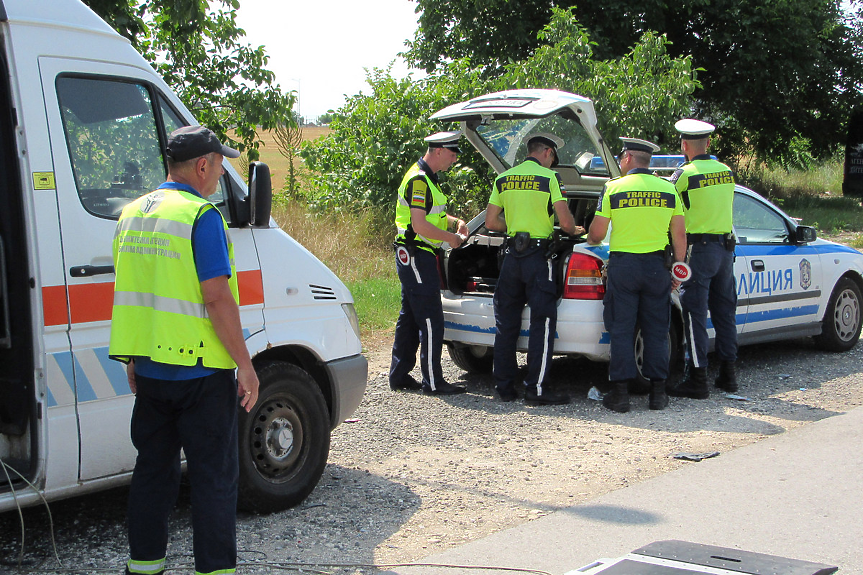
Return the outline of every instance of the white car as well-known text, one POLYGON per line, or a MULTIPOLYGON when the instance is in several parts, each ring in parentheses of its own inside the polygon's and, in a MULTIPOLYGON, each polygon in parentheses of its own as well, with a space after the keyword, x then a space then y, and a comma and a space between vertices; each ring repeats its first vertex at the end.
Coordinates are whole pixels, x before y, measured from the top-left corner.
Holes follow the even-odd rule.
MULTIPOLYGON (((842 352, 855 346, 861 327, 861 289, 863 285, 863 254, 849 247, 817 238, 814 228, 801 225, 754 191, 737 185, 734 203, 734 226, 737 237, 735 272, 738 292, 737 327, 740 345, 813 335, 823 349, 842 352)), ((466 137, 499 174, 525 158, 524 138, 534 132, 553 132, 566 142, 559 151, 560 165, 556 168, 566 188, 566 196, 577 225, 589 227, 605 180, 620 175, 612 154, 597 130, 592 101, 572 94, 548 90, 514 90, 485 96, 445 108, 431 118, 460 122, 466 137)), ((498 276, 504 235, 485 229, 483 212, 468 223, 470 236, 463 246, 445 252, 442 263, 445 285, 442 291, 446 341, 451 359, 465 371, 491 371, 495 328, 492 293, 498 276)), ((609 361, 609 337, 602 320, 604 287, 603 269, 608 259, 608 244, 590 247, 583 237, 562 239, 556 253, 560 280, 558 312, 554 354, 581 356, 597 361, 609 361)), ((673 363, 681 352, 682 317, 676 293, 672 293, 673 310, 670 335, 673 363)), ((527 351, 529 308, 524 309, 519 351, 527 351)), ((636 337, 636 354, 640 367, 641 339, 636 337)), ((708 322, 711 341, 714 333, 708 322)))

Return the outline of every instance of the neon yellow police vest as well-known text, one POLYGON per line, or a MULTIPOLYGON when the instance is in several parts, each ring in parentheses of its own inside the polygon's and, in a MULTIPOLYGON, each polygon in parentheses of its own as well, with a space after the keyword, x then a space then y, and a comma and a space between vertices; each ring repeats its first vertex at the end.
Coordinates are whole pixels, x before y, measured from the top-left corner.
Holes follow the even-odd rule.
POLYGON ((488 203, 502 208, 506 222, 508 236, 514 236, 519 232, 528 232, 532 238, 549 238, 553 231, 553 203, 564 199, 561 192, 557 173, 530 159, 504 172, 496 178, 488 203))
POLYGON ((431 191, 431 209, 426 212, 426 220, 442 230, 447 231, 447 219, 446 210, 447 198, 416 163, 410 168, 402 180, 398 192, 398 200, 396 208, 395 223, 397 229, 396 242, 401 243, 414 241, 418 247, 433 253, 442 244, 442 240, 436 240, 419 235, 411 228, 411 208, 427 209, 427 194, 431 191), (412 182, 411 189, 411 198, 406 198, 405 193, 412 182))
POLYGON ((668 235, 671 218, 675 215, 683 215, 683 208, 673 184, 652 174, 636 173, 609 180, 600 201, 596 214, 611 220, 610 252, 647 253, 663 250, 669 242, 668 235))
MULTIPOLYGON (((204 199, 184 191, 162 188, 142 197, 127 206, 119 219, 113 243, 113 255, 116 275, 109 356, 125 361, 134 356, 148 357, 154 361, 172 365, 195 366, 200 358, 205 367, 220 369, 233 369, 236 365, 217 336, 207 313, 195 267, 192 245, 192 232, 195 221, 207 209, 217 209, 204 199)), ((235 300, 239 301, 232 243, 228 239, 228 252, 231 264, 230 288, 235 300)), ((227 236, 227 226, 222 218, 224 230, 227 236)))
POLYGON ((683 165, 675 183, 676 188, 681 196, 687 195, 689 207, 684 209, 686 233, 726 234, 732 232, 732 213, 735 184, 734 174, 728 166, 716 160, 710 159, 697 159, 683 165))

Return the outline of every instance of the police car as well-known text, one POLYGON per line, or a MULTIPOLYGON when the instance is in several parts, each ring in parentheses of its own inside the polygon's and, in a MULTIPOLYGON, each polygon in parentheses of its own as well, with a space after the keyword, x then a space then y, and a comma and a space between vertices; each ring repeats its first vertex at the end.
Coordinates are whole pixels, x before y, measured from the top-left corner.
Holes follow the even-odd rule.
MULTIPOLYGON (((863 254, 849 247, 817 238, 813 227, 804 226, 752 190, 737 185, 734 203, 734 225, 737 238, 735 272, 738 291, 737 326, 740 345, 813 335, 819 346, 830 351, 846 351, 856 345, 861 329, 861 289, 863 285, 863 254)), ((467 139, 499 174, 524 160, 526 137, 536 132, 552 132, 566 141, 558 152, 560 165, 556 168, 566 188, 566 197, 577 224, 588 229, 605 181, 620 174, 614 156, 597 130, 594 106, 588 98, 553 90, 516 90, 492 94, 450 106, 434 114, 431 119, 460 123, 467 139)), ((445 338, 451 358, 461 369, 478 372, 491 370, 495 328, 492 298, 502 255, 503 235, 486 229, 482 212, 469 222, 470 237, 461 247, 447 251, 441 260, 445 338)), ((608 259, 608 244, 589 247, 583 237, 562 239, 554 254, 559 277, 559 302, 554 354, 581 356, 598 361, 609 361, 609 335, 602 322, 604 287, 603 268, 608 259)), ((669 339, 675 355, 681 352, 682 322, 677 294, 673 293, 674 311, 669 339)), ((527 350, 529 309, 524 310, 519 350, 527 350)), ((636 356, 641 359, 641 339, 636 337, 636 356)))

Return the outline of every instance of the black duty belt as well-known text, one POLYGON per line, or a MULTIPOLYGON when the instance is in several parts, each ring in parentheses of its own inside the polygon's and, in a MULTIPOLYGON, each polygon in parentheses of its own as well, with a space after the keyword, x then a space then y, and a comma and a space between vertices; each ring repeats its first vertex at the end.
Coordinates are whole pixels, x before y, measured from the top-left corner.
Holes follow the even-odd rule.
POLYGON ((659 250, 655 251, 642 253, 634 252, 628 252, 616 251, 610 252, 610 258, 623 255, 632 256, 659 256, 664 257, 665 254, 665 250, 659 250))
POLYGON ((725 242, 726 238, 728 234, 722 234, 704 233, 700 234, 694 233, 691 234, 687 233, 687 244, 717 242, 725 242))
MULTIPOLYGON (((531 248, 548 248, 551 243, 551 240, 546 238, 531 238, 528 247, 531 248)), ((506 243, 506 247, 514 247, 515 243, 515 237, 508 237, 506 243)))

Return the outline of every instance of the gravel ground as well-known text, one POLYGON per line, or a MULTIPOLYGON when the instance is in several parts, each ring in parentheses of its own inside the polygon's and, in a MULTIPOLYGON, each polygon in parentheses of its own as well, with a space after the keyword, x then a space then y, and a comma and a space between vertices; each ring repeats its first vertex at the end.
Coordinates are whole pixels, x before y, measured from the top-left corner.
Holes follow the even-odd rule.
MULTIPOLYGON (((648 411, 646 396, 634 398, 632 413, 614 414, 586 396, 594 384, 605 392, 606 366, 569 358, 554 359, 551 382, 574 397, 568 406, 528 407, 520 400, 506 405, 495 398, 491 376, 469 376, 444 359, 444 374, 451 381, 468 385, 469 394, 445 398, 427 397, 415 392, 391 392, 387 385, 388 341, 379 343, 369 352, 370 376, 366 396, 354 417, 334 431, 328 466, 317 488, 300 507, 269 515, 239 514, 238 536, 241 560, 251 562, 335 564, 341 563, 384 564, 414 561, 685 465, 698 465, 672 458, 679 453, 724 452, 862 405, 861 345, 842 355, 816 351, 809 339, 740 349, 740 394, 752 401, 731 400, 716 392, 706 401, 674 399, 665 411, 648 411)), ((103 568, 118 574, 127 554, 124 523, 126 488, 52 504, 54 531, 61 562, 89 574, 103 568)), ((30 569, 55 567, 46 511, 37 507, 24 510, 25 565, 30 569)), ((171 523, 170 560, 178 563, 191 562, 188 489, 184 489, 171 523)), ((15 573, 21 544, 21 529, 17 512, 0 515, 0 572, 15 573)), ((240 573, 276 573, 276 566, 242 566, 240 573)))

